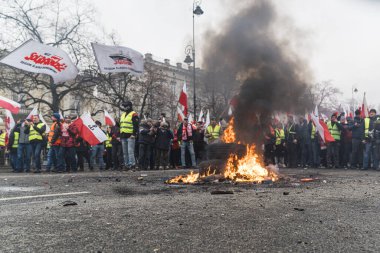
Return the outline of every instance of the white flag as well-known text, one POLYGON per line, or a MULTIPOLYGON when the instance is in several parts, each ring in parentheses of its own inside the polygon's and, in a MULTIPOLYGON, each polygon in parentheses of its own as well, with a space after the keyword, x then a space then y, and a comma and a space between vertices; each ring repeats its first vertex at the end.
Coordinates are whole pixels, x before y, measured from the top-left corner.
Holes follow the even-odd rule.
POLYGON ((83 114, 81 117, 76 119, 72 124, 73 124, 77 127, 79 131, 79 135, 92 146, 102 143, 107 140, 107 136, 105 134, 95 123, 91 118, 92 117, 88 114, 83 114))
POLYGON ((105 122, 106 125, 111 126, 115 126, 116 124, 115 120, 114 119, 108 112, 109 111, 104 110, 105 122))
POLYGON ((318 106, 316 105, 315 107, 314 114, 318 119, 319 117, 318 106))
POLYGON ((45 133, 49 133, 50 131, 50 130, 47 123, 46 122, 43 117, 41 113, 39 113, 39 118, 41 122, 45 124, 46 127, 45 132, 45 133))
POLYGON ((37 107, 34 107, 27 117, 26 118, 26 119, 32 120, 33 116, 38 115, 38 111, 37 107))
POLYGON ((230 104, 228 111, 228 116, 232 116, 233 112, 232 110, 232 106, 230 104))
POLYGON ((142 74, 144 69, 144 59, 142 54, 130 48, 119 46, 111 46, 103 45, 95 43, 91 43, 99 68, 101 73, 124 72, 130 73, 134 75, 138 76, 142 74))
POLYGON ((188 122, 192 123, 193 121, 193 117, 191 113, 190 113, 188 118, 188 122))
POLYGON ((204 117, 203 113, 204 115, 202 108, 201 110, 198 118, 198 122, 203 121, 203 119, 202 118, 204 117))
POLYGON ((206 121, 204 126, 205 126, 206 129, 210 124, 210 115, 209 110, 207 110, 206 121))
POLYGON ((55 84, 75 79, 78 73, 78 69, 72 62, 68 55, 61 49, 45 45, 35 41, 29 40, 12 52, 0 60, 0 62, 16 68, 31 72, 50 75, 53 79, 55 84))

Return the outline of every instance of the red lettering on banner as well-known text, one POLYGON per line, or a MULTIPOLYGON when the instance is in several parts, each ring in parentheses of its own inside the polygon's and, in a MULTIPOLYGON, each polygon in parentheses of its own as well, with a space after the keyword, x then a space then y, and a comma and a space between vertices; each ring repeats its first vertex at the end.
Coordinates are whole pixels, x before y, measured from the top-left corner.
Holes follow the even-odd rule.
POLYGON ((46 65, 50 66, 54 68, 59 72, 60 72, 66 69, 67 65, 63 63, 61 63, 59 62, 63 59, 61 57, 57 56, 55 56, 47 57, 43 55, 40 55, 36 52, 34 52, 29 56, 24 57, 25 60, 29 60, 32 61, 37 64, 46 65))
POLYGON ((132 65, 132 62, 129 60, 121 59, 117 59, 119 60, 115 60, 114 63, 116 65, 132 65))

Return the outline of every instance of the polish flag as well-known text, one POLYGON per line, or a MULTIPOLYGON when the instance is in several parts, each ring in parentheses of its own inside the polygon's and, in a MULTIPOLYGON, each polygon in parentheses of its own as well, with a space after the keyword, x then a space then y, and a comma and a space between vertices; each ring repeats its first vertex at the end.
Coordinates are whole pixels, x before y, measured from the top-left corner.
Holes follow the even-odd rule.
POLYGON ((1 107, 10 111, 15 114, 18 114, 19 111, 21 106, 20 104, 14 101, 2 96, 0 96, 0 107, 1 107))
POLYGON ((206 121, 205 120, 205 125, 204 125, 206 129, 210 124, 210 114, 209 110, 207 110, 206 121))
POLYGON ((34 107, 32 111, 30 112, 26 118, 27 119, 28 119, 32 120, 33 116, 38 115, 38 111, 37 107, 34 107))
POLYGON ((107 140, 107 136, 105 134, 95 123, 91 118, 92 117, 88 114, 84 114, 79 118, 72 122, 77 128, 79 132, 79 135, 92 146, 102 143, 107 140))
POLYGON ((180 94, 179 100, 178 102, 182 108, 180 109, 182 110, 184 115, 187 116, 188 112, 188 105, 187 101, 188 99, 187 94, 186 81, 183 86, 183 88, 180 94))
POLYGON ((330 133, 326 124, 315 115, 313 114, 311 114, 311 119, 313 122, 316 128, 317 133, 318 132, 322 139, 324 143, 332 142, 336 141, 335 140, 330 133))
POLYGON ((5 124, 6 130, 8 134, 9 135, 11 131, 14 127, 15 126, 15 122, 13 117, 11 111, 7 110, 5 110, 5 117, 6 115, 5 120, 5 124))
POLYGON ((111 126, 115 126, 116 124, 115 120, 114 120, 108 112, 109 111, 104 110, 105 122, 106 125, 111 126))
POLYGON ((180 107, 178 105, 177 108, 178 120, 182 122, 185 117, 185 116, 180 107))
POLYGON ((369 113, 368 106, 366 99, 366 93, 364 93, 363 101, 361 111, 361 116, 362 118, 366 118, 369 117, 369 113))

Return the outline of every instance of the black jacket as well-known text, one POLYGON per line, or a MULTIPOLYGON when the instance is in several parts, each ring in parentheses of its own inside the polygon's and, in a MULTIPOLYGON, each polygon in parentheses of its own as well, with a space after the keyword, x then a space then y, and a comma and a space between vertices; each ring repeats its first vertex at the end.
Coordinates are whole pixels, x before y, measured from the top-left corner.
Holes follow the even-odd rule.
POLYGON ((155 142, 155 146, 157 149, 168 150, 169 150, 171 142, 171 141, 174 137, 172 132, 168 129, 159 128, 157 131, 156 141, 155 142))

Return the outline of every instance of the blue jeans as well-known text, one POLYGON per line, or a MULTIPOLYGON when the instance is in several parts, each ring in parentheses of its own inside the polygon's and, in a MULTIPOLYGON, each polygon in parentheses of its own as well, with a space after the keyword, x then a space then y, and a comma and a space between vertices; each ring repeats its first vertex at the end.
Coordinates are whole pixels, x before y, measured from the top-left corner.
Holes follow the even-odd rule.
POLYGON ((136 164, 135 155, 135 139, 129 138, 125 139, 121 139, 123 154, 124 161, 124 165, 129 166, 133 166, 136 164))
POLYGON ((57 164, 57 162, 55 152, 53 148, 49 148, 49 150, 47 156, 47 166, 46 171, 49 172, 50 172, 52 165, 56 170, 57 164))
POLYGON ((105 166, 104 165, 103 155, 104 151, 104 145, 94 145, 96 146, 92 146, 90 162, 90 168, 94 168, 94 167, 96 160, 97 158, 98 160, 98 165, 100 170, 103 170, 105 166))
POLYGON ((188 148, 191 158, 193 168, 195 166, 196 166, 195 152, 194 151, 193 142, 189 141, 182 141, 181 146, 181 158, 182 166, 185 167, 186 165, 186 161, 185 157, 186 147, 188 148))
POLYGON ((374 169, 378 169, 379 167, 379 158, 377 152, 376 144, 371 142, 367 142, 369 143, 365 143, 364 147, 363 158, 363 168, 366 169, 370 168, 371 166, 371 162, 373 159, 373 167, 374 169))
POLYGON ((312 166, 315 167, 319 167, 320 163, 320 146, 318 138, 314 138, 316 139, 312 139, 312 166))
POLYGON ((11 166, 14 172, 18 171, 17 170, 17 148, 11 148, 10 155, 10 160, 11 166))
POLYGON ((24 170, 29 173, 30 169, 31 156, 32 152, 31 146, 28 142, 27 144, 23 143, 19 143, 18 145, 17 154, 17 169, 19 172, 23 172, 24 170))
POLYGON ((42 170, 41 169, 41 154, 42 142, 38 142, 32 142, 30 143, 32 151, 33 161, 33 167, 38 171, 42 170))
POLYGON ((59 146, 51 146, 50 150, 49 151, 48 158, 47 171, 50 171, 51 167, 55 160, 56 164, 56 171, 59 172, 63 172, 64 170, 65 161, 64 160, 64 151, 63 147, 59 146))

